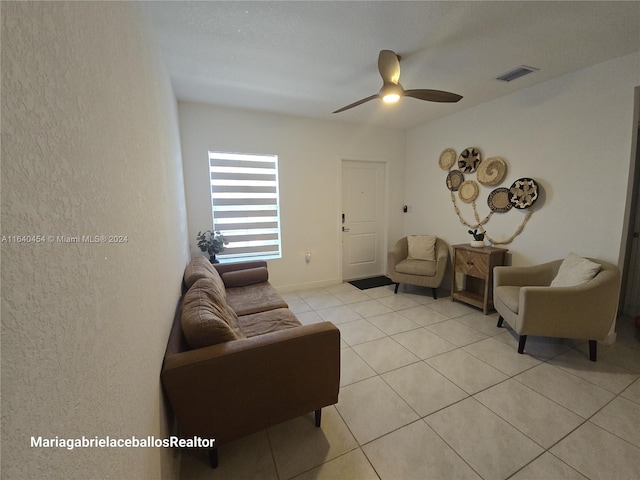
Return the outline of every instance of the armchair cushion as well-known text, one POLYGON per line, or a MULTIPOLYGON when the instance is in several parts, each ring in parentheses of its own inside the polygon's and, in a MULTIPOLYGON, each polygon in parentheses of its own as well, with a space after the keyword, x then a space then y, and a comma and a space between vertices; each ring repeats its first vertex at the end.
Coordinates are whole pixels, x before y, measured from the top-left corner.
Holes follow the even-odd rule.
POLYGON ((406 274, 433 277, 436 275, 437 267, 437 263, 434 261, 429 261, 413 259, 405 259, 398 263, 395 268, 397 272, 406 274))
POLYGON ((556 276, 551 283, 551 287, 563 287, 579 285, 587 282, 593 279, 600 269, 601 265, 574 254, 570 253, 560 266, 556 276))
POLYGON ((214 280, 207 278, 203 278, 196 281, 184 296, 181 319, 182 330, 187 343, 192 348, 199 348, 245 337, 238 324, 238 317, 227 305, 214 280))
POLYGON ((408 259, 412 259, 430 261, 436 261, 435 246, 437 237, 432 235, 412 235, 407 237, 408 247, 408 259))

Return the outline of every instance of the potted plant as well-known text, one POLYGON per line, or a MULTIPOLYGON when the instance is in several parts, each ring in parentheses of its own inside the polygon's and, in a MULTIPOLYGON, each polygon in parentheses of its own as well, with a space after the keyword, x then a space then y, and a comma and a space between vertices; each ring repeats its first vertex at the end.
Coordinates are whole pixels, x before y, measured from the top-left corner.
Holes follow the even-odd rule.
POLYGON ((471 246, 474 247, 484 247, 485 245, 484 239, 485 235, 485 233, 481 231, 482 232, 478 232, 478 228, 473 230, 468 230, 468 233, 472 235, 474 239, 474 240, 470 242, 471 246))
POLYGON ((208 252, 211 263, 220 263, 216 258, 216 254, 221 253, 229 242, 219 231, 213 231, 208 230, 203 232, 199 232, 197 236, 197 245, 202 252, 208 252))

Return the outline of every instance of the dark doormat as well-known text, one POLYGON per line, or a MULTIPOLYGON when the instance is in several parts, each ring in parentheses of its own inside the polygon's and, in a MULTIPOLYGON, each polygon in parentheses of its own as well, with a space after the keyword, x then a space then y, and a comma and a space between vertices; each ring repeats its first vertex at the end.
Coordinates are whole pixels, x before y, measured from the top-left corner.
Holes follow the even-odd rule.
POLYGON ((347 282, 361 290, 364 290, 372 288, 395 284, 392 280, 385 276, 379 276, 375 277, 357 280, 347 282))

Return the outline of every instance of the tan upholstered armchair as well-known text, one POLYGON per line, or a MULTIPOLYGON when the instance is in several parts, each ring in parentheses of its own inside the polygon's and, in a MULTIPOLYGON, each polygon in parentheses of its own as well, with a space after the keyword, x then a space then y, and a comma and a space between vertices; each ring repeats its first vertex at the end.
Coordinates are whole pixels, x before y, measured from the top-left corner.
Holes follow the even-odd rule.
POLYGON ((428 260, 409 257, 409 244, 408 237, 404 237, 397 241, 393 248, 388 253, 388 274, 392 281, 396 283, 395 290, 396 294, 400 283, 426 287, 431 287, 433 294, 433 298, 437 299, 437 289, 442 282, 448 261, 449 253, 448 245, 441 239, 436 237, 434 247, 433 260, 428 260))
POLYGON ((597 341, 606 339, 616 315, 619 294, 620 274, 617 266, 600 260, 588 259, 601 265, 600 271, 590 280, 575 286, 550 286, 558 273, 563 260, 558 260, 539 265, 527 267, 494 267, 494 306, 499 314, 498 327, 502 326, 504 319, 520 335, 518 353, 523 354, 527 335, 534 335, 550 337, 584 339, 589 341, 590 360, 596 361, 597 351, 597 341))

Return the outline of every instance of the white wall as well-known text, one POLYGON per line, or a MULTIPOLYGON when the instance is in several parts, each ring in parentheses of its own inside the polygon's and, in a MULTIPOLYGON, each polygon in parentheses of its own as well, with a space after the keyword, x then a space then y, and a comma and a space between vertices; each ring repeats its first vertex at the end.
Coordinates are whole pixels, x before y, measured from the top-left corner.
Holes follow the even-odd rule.
POLYGON ((123 438, 167 435, 159 375, 170 326, 180 292, 181 276, 188 257, 185 206, 175 99, 157 52, 149 40, 146 24, 133 4, 104 2, 2 2, 2 236, 45 235, 43 244, 2 243, 2 478, 176 478, 175 453, 168 449, 100 448, 74 450, 30 448, 30 436, 70 438, 105 436, 123 438), (45 239, 49 235, 126 235, 125 243, 65 244, 45 239))
MULTIPOLYGON (((508 187, 519 177, 531 177, 541 185, 543 194, 522 234, 509 245, 513 264, 532 264, 565 257, 569 251, 618 263, 623 238, 625 205, 632 154, 634 91, 640 80, 640 53, 606 62, 527 89, 411 130, 407 133, 406 186, 406 202, 414 208, 406 217, 405 233, 430 233, 439 235, 451 244, 467 243, 471 238, 455 213, 445 181, 447 173, 438 166, 439 154, 446 148, 454 148, 458 154, 467 147, 474 146, 481 150, 484 158, 500 155, 508 165, 507 177, 500 186, 508 187)), ((512 209, 509 213, 494 214, 487 226, 488 234, 499 239, 510 237, 523 218, 523 212, 512 209)), ((481 187, 477 202, 481 219, 490 212, 486 202, 492 187, 481 187)), ((462 214, 469 222, 474 220, 472 208, 458 200, 462 214)), ((475 174, 467 174, 465 179, 476 179, 475 174)))
POLYGON ((195 246, 195 237, 198 231, 212 228, 211 207, 207 151, 212 150, 235 152, 277 154, 279 158, 282 244, 283 259, 269 261, 270 281, 282 290, 293 287, 315 287, 339 282, 341 278, 340 224, 341 202, 341 159, 386 162, 389 190, 388 239, 390 244, 402 235, 402 219, 405 134, 399 131, 361 127, 339 122, 331 122, 179 102, 179 113, 189 229, 189 241, 194 255, 200 253, 195 246), (312 262, 306 265, 304 255, 309 249, 312 253, 312 262))

